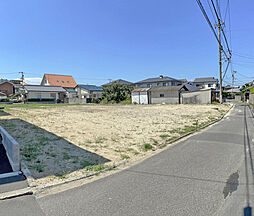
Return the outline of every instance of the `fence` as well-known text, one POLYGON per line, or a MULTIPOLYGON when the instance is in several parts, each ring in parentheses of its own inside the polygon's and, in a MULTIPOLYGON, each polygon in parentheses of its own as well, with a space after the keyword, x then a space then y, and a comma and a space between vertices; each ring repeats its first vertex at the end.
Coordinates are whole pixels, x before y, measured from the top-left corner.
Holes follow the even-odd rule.
POLYGON ((181 95, 181 103, 184 104, 210 104, 215 100, 214 95, 211 89, 207 90, 203 90, 187 92, 182 92, 181 95))
POLYGON ((254 105, 254 93, 251 93, 249 96, 249 103, 253 105, 254 105))
POLYGON ((20 171, 20 148, 19 143, 16 142, 13 137, 10 136, 7 131, 5 131, 0 125, 0 132, 2 139, 2 144, 4 145, 6 152, 8 158, 11 166, 12 166, 13 171, 20 171))

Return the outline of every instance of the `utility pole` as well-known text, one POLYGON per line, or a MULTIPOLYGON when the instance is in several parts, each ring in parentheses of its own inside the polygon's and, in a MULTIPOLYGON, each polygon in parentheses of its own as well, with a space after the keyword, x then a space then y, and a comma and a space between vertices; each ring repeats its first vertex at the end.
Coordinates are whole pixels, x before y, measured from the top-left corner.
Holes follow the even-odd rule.
POLYGON ((235 78, 234 75, 236 72, 237 71, 232 71, 232 88, 231 92, 233 96, 233 93, 234 81, 235 78))
POLYGON ((215 24, 215 27, 218 27, 218 31, 219 47, 219 71, 220 87, 220 101, 221 105, 223 103, 222 98, 222 91, 223 93, 222 88, 222 53, 221 38, 221 26, 224 25, 224 21, 222 24, 220 21, 220 19, 218 19, 218 24, 215 24))
POLYGON ((25 97, 24 99, 24 72, 19 72, 21 75, 21 84, 23 93, 22 96, 22 100, 24 104, 25 99, 24 101, 25 97))
POLYGON ((23 86, 24 80, 24 72, 19 72, 21 75, 21 80, 23 86))

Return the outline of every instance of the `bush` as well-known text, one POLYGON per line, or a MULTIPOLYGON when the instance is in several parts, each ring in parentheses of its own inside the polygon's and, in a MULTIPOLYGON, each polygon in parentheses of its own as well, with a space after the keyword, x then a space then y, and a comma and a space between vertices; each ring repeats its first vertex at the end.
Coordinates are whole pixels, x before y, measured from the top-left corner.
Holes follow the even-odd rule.
POLYGON ((120 104, 131 104, 131 98, 130 97, 128 98, 127 99, 120 102, 120 104))
POLYGON ((51 99, 43 98, 42 99, 36 98, 28 98, 30 99, 26 99, 25 101, 30 102, 40 102, 45 101, 43 102, 48 101, 55 101, 55 99, 49 98, 51 99))
POLYGON ((0 102, 9 102, 11 101, 7 98, 3 99, 0 99, 0 102))
MULTIPOLYGON (((103 89, 102 97, 103 101, 105 98, 108 102, 109 103, 119 103, 123 101, 128 100, 131 96, 131 91, 135 88, 132 86, 126 85, 122 85, 115 82, 108 86, 104 86, 103 89)), ((130 103, 128 102, 123 102, 126 103, 130 103)))

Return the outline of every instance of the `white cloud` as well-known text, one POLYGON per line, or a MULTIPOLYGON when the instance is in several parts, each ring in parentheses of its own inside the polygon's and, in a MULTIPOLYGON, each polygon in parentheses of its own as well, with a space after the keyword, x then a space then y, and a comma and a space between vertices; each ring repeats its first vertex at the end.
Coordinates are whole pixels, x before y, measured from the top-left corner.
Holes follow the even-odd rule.
POLYGON ((41 83, 42 78, 25 78, 24 81, 25 83, 33 85, 40 85, 41 83))

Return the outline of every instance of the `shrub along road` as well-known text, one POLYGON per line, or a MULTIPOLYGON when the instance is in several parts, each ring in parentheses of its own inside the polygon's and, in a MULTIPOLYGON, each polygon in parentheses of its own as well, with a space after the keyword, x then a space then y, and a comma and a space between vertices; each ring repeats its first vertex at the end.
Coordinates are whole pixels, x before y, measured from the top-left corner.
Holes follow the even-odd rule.
MULTIPOLYGON (((206 130, 189 138, 142 162, 121 172, 106 177, 85 185, 59 193, 46 196, 30 202, 34 208, 40 206, 45 215, 148 215, 196 215, 242 215, 242 209, 246 203, 246 181, 244 169, 244 138, 243 134, 244 120, 244 104, 237 104, 229 116, 222 121, 206 130)), ((246 109, 249 131, 249 135, 253 136, 254 124, 254 120, 248 109, 246 109)), ((250 195, 253 195, 253 184, 250 187, 250 195)), ((11 200, 0 205, 11 205, 11 200)), ((253 196, 251 196, 250 204, 253 205, 253 196)), ((254 138, 250 137, 250 142, 254 138)))

